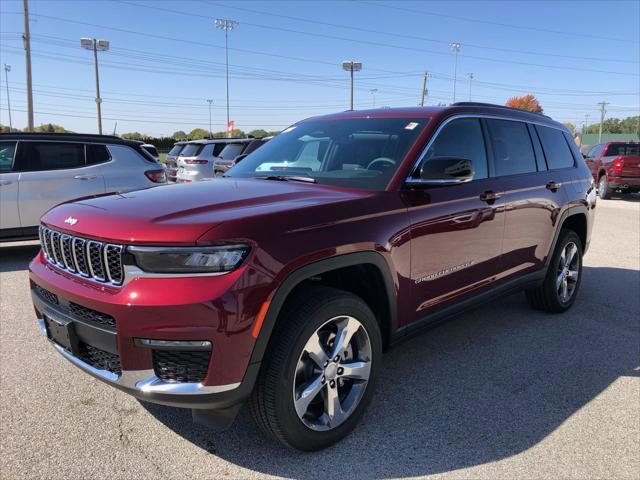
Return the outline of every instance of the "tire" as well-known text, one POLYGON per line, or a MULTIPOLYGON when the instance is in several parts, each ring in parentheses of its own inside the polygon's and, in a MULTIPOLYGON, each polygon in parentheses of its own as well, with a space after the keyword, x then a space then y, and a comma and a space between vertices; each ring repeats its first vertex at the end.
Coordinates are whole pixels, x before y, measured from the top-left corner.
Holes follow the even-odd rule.
POLYGON ((562 229, 543 282, 540 286, 526 291, 526 296, 529 303, 533 308, 551 313, 562 313, 568 310, 574 303, 578 293, 582 276, 582 264, 583 248, 580 238, 573 230, 562 229), (566 260, 569 256, 567 252, 570 245, 575 246, 575 252, 571 261, 567 264, 566 260), (563 295, 566 291, 568 296, 563 295))
POLYGON ((598 193, 601 199, 609 199, 611 195, 611 188, 609 187, 606 175, 603 174, 599 179, 598 188, 598 193))
MULTIPOLYGON (((319 286, 300 290, 294 299, 288 301, 278 319, 268 351, 249 402, 249 409, 256 423, 267 433, 289 447, 304 451, 312 451, 325 448, 341 440, 354 429, 371 399, 379 372, 382 354, 382 339, 379 325, 372 311, 361 298, 341 290, 319 286), (350 340, 340 350, 340 360, 331 359, 328 367, 321 351, 315 358, 309 354, 308 345, 320 345, 323 352, 332 354, 333 344, 341 333, 340 327, 345 332, 353 330, 350 340), (369 361, 368 380, 355 380, 356 370, 353 366, 365 366, 367 357, 369 361), (327 413, 328 398, 337 398, 341 409, 335 410, 335 402, 332 418, 327 413), (305 389, 316 392, 306 396, 298 395, 305 389), (343 416, 339 414, 344 406, 347 413, 343 416), (305 413, 301 416, 297 412, 296 407, 305 413), (314 385, 319 385, 317 390, 310 388, 314 385)), ((365 368, 357 373, 364 377, 365 368)))

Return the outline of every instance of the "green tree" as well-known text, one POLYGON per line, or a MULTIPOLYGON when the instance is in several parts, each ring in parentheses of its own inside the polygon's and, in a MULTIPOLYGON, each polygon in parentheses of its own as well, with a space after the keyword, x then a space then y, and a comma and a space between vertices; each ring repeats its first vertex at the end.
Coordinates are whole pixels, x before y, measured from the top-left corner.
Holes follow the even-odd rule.
MULTIPOLYGON (((628 117, 624 119, 612 118, 605 119, 603 123, 603 133, 608 133, 612 134, 621 133, 634 133, 640 136, 640 125, 639 127, 640 116, 635 116, 633 117, 628 117)), ((586 133, 598 133, 600 124, 596 123, 588 126, 586 129, 586 133)))
POLYGON ((199 139, 208 138, 209 136, 209 131, 201 128, 195 128, 188 134, 188 138, 191 139, 199 139))
POLYGON ((564 126, 566 126, 570 132, 572 136, 575 136, 576 134, 576 128, 574 124, 570 122, 566 122, 565 121, 564 126))
POLYGON ((187 133, 181 130, 180 130, 173 132, 172 137, 173 139, 178 140, 187 138, 187 133))
POLYGON ((16 128, 11 128, 8 126, 0 124, 0 133, 16 133, 20 132, 20 130, 16 128))
POLYGON ((268 136, 268 132, 266 130, 262 129, 256 129, 249 132, 248 135, 251 136, 258 138, 262 138, 263 137, 268 136))
POLYGON ((65 128, 61 126, 56 124, 49 123, 47 124, 42 124, 39 126, 34 128, 35 133, 36 132, 59 133, 63 133, 68 132, 65 128))
POLYGON ((138 132, 128 132, 122 134, 121 137, 125 139, 142 141, 144 138, 146 136, 138 132))

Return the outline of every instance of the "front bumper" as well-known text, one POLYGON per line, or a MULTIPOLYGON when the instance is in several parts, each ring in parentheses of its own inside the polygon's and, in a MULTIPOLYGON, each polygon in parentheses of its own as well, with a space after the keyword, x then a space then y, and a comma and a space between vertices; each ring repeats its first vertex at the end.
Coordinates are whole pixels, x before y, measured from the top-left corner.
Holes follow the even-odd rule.
POLYGON ((255 341, 245 327, 240 329, 225 315, 235 312, 233 286, 242 273, 238 271, 220 277, 171 279, 136 279, 117 289, 106 286, 98 286, 87 280, 72 277, 50 265, 39 254, 30 266, 33 302, 42 333, 47 337, 54 348, 69 361, 87 373, 142 400, 172 406, 196 409, 218 410, 242 403, 251 393, 260 365, 249 361, 255 341), (159 340, 208 340, 212 346, 205 377, 200 381, 163 381, 156 372, 151 348, 143 348, 136 345, 136 338, 147 338, 159 340), (44 317, 51 319, 59 318, 72 323, 82 344, 97 348, 101 354, 116 356, 118 368, 101 368, 50 339, 44 317), (67 307, 71 302, 110 316, 117 320, 113 329, 103 328, 72 314, 67 307), (54 303, 41 294, 41 290, 59 297, 59 302, 54 303), (176 291, 185 293, 176 299, 176 291), (206 301, 206 297, 218 300, 206 301))

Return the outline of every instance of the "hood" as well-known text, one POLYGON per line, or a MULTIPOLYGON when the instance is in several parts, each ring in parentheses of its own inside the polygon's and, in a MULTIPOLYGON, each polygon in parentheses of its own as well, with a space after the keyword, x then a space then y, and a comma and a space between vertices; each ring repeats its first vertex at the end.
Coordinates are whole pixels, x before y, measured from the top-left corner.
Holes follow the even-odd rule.
POLYGON ((200 236, 212 228, 225 222, 236 221, 248 216, 270 215, 285 211, 323 205, 367 196, 368 192, 347 190, 315 184, 249 179, 216 178, 206 181, 189 184, 171 184, 138 191, 79 200, 59 205, 42 216, 42 222, 49 226, 75 235, 121 243, 194 245, 200 236))

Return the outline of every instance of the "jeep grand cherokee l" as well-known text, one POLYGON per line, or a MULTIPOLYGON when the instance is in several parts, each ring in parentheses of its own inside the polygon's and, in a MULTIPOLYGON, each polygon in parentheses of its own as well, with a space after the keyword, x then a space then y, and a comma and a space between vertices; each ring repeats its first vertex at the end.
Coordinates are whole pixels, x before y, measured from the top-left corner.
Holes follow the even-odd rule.
POLYGON ((145 401, 192 409, 194 420, 226 428, 246 401, 258 425, 288 446, 303 450, 321 449, 341 439, 354 428, 373 395, 384 350, 419 331, 480 302, 524 288, 530 305, 550 313, 562 313, 573 305, 580 287, 583 255, 589 245, 595 202, 594 182, 566 127, 542 115, 482 104, 456 104, 449 107, 352 111, 308 119, 289 127, 227 173, 209 182, 160 188, 63 204, 44 215, 41 226, 42 249, 30 266, 31 292, 41 330, 57 351, 82 370, 145 401))

